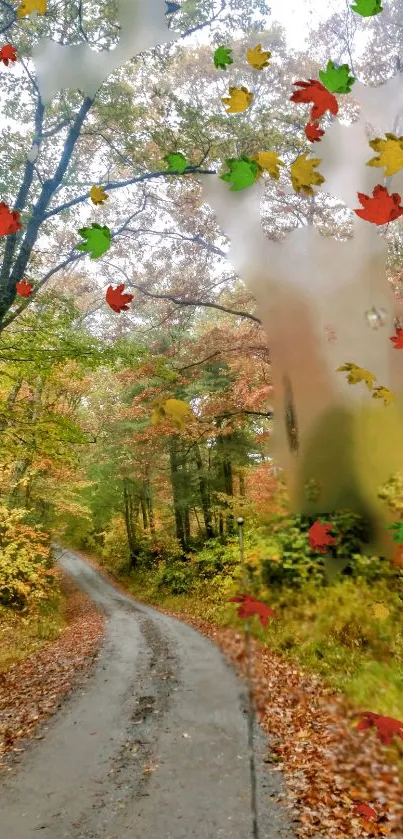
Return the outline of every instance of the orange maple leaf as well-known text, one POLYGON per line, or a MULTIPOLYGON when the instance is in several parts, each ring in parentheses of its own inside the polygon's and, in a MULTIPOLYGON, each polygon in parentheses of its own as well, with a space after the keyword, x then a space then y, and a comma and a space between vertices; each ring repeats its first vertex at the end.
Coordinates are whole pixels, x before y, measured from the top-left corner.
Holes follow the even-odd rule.
POLYGON ((308 539, 311 550, 317 550, 321 552, 325 552, 326 546, 334 545, 335 539, 328 532, 331 527, 331 524, 325 524, 317 520, 310 528, 308 532, 308 539))
POLYGON ((356 728, 357 731, 364 730, 374 726, 377 730, 377 738, 385 745, 390 745, 395 734, 403 740, 403 723, 393 718, 388 717, 376 714, 372 712, 362 712, 361 715, 363 718, 358 724, 356 728))
POLYGON ((114 290, 112 286, 109 286, 106 292, 106 301, 108 304, 114 311, 119 313, 120 311, 129 309, 129 303, 133 300, 133 295, 129 293, 123 293, 124 284, 120 284, 114 290))
POLYGON ((248 594, 242 594, 231 598, 230 597, 229 602, 234 602, 242 604, 238 608, 237 616, 244 618, 255 615, 258 615, 261 623, 264 628, 266 628, 268 623, 269 618, 276 618, 275 612, 272 609, 262 602, 254 599, 248 594))
POLYGON ((325 134, 324 130, 320 129, 317 121, 309 122, 305 127, 305 134, 307 138, 310 142, 319 142, 321 138, 325 134))
POLYGON ((16 283, 16 290, 18 294, 24 297, 29 297, 32 293, 33 288, 33 284, 28 283, 25 279, 22 280, 16 283))
POLYGON ((397 193, 389 194, 386 188, 378 184, 373 190, 373 196, 370 197, 362 193, 357 193, 359 200, 364 209, 353 210, 359 217, 378 225, 382 225, 394 220, 403 214, 403 207, 400 206, 401 196, 397 193))
POLYGON ((295 90, 289 100, 298 103, 305 103, 312 102, 314 103, 311 109, 310 121, 314 122, 324 115, 327 110, 336 116, 338 112, 338 104, 334 95, 329 91, 317 80, 309 79, 309 81, 299 81, 293 82, 294 86, 300 86, 301 90, 295 90))
POLYGON ((0 203, 0 236, 12 234, 23 228, 20 222, 20 215, 18 211, 10 211, 8 205, 2 201, 0 203))

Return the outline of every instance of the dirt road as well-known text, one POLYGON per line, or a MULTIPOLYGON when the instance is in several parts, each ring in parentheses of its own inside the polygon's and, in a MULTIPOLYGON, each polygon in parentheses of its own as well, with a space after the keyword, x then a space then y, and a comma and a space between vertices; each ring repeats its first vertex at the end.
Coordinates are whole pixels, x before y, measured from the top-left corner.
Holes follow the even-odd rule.
MULTIPOLYGON (((217 647, 187 625, 125 597, 73 552, 64 551, 59 563, 107 614, 106 640, 93 675, 65 700, 62 708, 41 731, 46 737, 30 744, 15 772, 0 780, 0 839, 155 839, 253 839, 250 805, 250 787, 245 689, 217 647)), ((294 834, 283 806, 275 799, 282 790, 280 774, 264 767, 263 760, 269 752, 264 733, 257 730, 260 839, 293 839, 294 834)))

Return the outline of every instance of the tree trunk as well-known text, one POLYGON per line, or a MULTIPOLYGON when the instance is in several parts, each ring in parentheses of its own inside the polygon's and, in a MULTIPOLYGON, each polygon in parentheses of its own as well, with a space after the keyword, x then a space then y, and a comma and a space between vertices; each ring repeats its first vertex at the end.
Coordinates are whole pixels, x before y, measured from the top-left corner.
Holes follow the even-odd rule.
POLYGON ((128 480, 124 478, 123 485, 123 489, 125 508, 125 522, 129 549, 130 557, 130 568, 133 569, 137 566, 138 560, 138 545, 136 536, 137 522, 140 505, 140 500, 138 496, 134 497, 133 496, 128 480))
POLYGON ((143 495, 141 498, 141 507, 143 523, 143 527, 145 531, 148 529, 148 519, 147 512, 146 499, 143 495))
MULTIPOLYGON (((35 448, 35 424, 39 417, 41 409, 41 403, 42 395, 45 383, 44 376, 38 377, 38 386, 31 398, 31 404, 27 414, 28 420, 32 423, 33 431, 31 442, 26 445, 28 452, 26 457, 16 463, 14 474, 11 481, 12 486, 9 498, 11 503, 15 502, 19 493, 20 483, 32 463, 32 459, 35 448)), ((25 495, 25 501, 27 496, 25 495)))
POLYGON ((179 542, 184 551, 185 551, 187 547, 185 533, 184 524, 182 516, 181 501, 181 497, 179 481, 178 445, 178 438, 172 435, 170 442, 170 459, 171 479, 175 520, 176 530, 176 535, 179 542))
POLYGON ((212 519, 210 505, 210 501, 208 487, 208 481, 204 475, 202 458, 198 444, 195 444, 194 451, 195 460, 198 471, 199 489, 206 534, 206 538, 209 539, 214 537, 214 531, 212 523, 212 519))

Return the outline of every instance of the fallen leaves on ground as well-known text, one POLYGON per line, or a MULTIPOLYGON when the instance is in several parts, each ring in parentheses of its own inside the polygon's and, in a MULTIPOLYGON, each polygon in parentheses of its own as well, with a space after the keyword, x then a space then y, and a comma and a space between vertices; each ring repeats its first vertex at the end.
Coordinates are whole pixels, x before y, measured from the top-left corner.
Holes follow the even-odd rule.
POLYGON ((76 684, 80 675, 91 667, 99 648, 102 639, 104 627, 104 618, 94 605, 64 574, 61 570, 57 569, 55 573, 68 599, 66 614, 67 626, 57 640, 48 644, 19 663, 14 664, 6 673, 0 675, 0 770, 9 770, 10 755, 18 753, 18 742, 25 738, 33 737, 40 723, 49 716, 59 707, 61 700, 76 684))

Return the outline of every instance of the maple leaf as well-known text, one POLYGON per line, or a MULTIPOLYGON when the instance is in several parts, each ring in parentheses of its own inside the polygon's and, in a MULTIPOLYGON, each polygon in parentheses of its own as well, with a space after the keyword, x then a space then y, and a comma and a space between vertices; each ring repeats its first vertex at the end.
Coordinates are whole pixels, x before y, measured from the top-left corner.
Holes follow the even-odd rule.
POLYGON ((29 297, 32 293, 33 288, 33 284, 28 283, 25 279, 22 279, 22 280, 16 283, 16 290, 19 295, 25 297, 29 297))
POLYGON ((370 806, 364 802, 358 802, 354 805, 354 809, 357 815, 362 816, 369 820, 378 818, 377 817, 376 811, 370 806))
POLYGON ((15 62, 17 59, 17 52, 15 47, 9 44, 5 44, 0 50, 0 62, 3 62, 7 67, 10 62, 15 62))
POLYGON ((368 143, 374 151, 376 151, 378 156, 376 156, 367 161, 366 165, 374 167, 385 167, 385 173, 387 177, 397 173, 403 166, 403 137, 398 137, 392 133, 385 133, 386 140, 378 137, 368 143))
POLYGON ((266 151, 264 152, 260 152, 252 158, 258 165, 261 170, 268 171, 271 177, 278 180, 280 176, 280 171, 279 167, 285 165, 276 152, 266 151))
POLYGON ((377 738, 385 745, 390 745, 394 736, 399 736, 403 741, 403 723, 395 719, 370 712, 362 712, 361 715, 363 718, 358 724, 356 728, 357 731, 365 730, 374 726, 377 730, 377 738))
POLYGON ((311 122, 306 124, 305 129, 305 134, 307 138, 310 142, 318 142, 324 134, 324 130, 320 129, 317 121, 311 122))
POLYGON ((264 628, 266 628, 268 624, 269 618, 275 618, 276 616, 275 612, 269 607, 261 601, 256 600, 247 594, 242 594, 237 596, 230 598, 228 602, 235 602, 241 604, 238 608, 237 615, 242 618, 247 618, 254 615, 258 615, 261 623, 264 628))
POLYGON ((309 529, 308 534, 308 539, 311 550, 317 550, 321 552, 325 552, 327 546, 333 545, 335 543, 335 539, 328 532, 331 527, 331 524, 325 524, 317 520, 309 529))
POLYGON ((381 0, 355 0, 354 4, 350 6, 352 10, 364 17, 367 17, 375 15, 384 10, 381 4, 381 0))
POLYGON ((391 525, 386 528, 394 531, 393 536, 393 541, 400 544, 403 544, 403 522, 395 522, 391 525))
POLYGON ((95 185, 91 187, 89 194, 91 199, 94 204, 103 204, 107 200, 109 196, 105 192, 103 186, 95 186, 95 185))
POLYGON ((254 69, 261 70, 269 65, 269 60, 271 56, 271 51, 262 51, 262 46, 263 45, 259 44, 252 49, 247 48, 247 61, 254 69))
POLYGON ((394 344, 394 349, 403 349, 403 328, 396 328, 396 335, 389 338, 389 340, 393 342, 394 344))
POLYGON ((10 211, 8 205, 2 201, 0 203, 0 236, 8 235, 16 232, 22 228, 22 224, 20 222, 20 213, 17 211, 10 211))
POLYGON ((383 386, 379 386, 373 389, 372 398, 380 399, 384 399, 384 405, 386 406, 392 404, 394 401, 394 394, 387 388, 383 386))
POLYGON ((314 193, 311 185, 321 185, 326 179, 318 172, 314 172, 314 168, 321 163, 321 159, 315 159, 307 160, 307 153, 303 153, 291 164, 290 171, 292 185, 297 192, 302 191, 309 195, 313 195, 314 193))
POLYGON ((151 416, 151 421, 154 426, 166 418, 170 419, 175 426, 180 430, 184 430, 187 426, 188 422, 194 415, 192 410, 189 404, 181 400, 171 398, 164 400, 157 400, 154 404, 154 409, 151 416))
POLYGON ((324 87, 318 80, 311 79, 308 81, 301 81, 293 82, 294 86, 299 86, 303 89, 295 91, 289 100, 298 103, 304 103, 313 102, 314 104, 311 109, 311 114, 310 121, 312 122, 324 115, 327 110, 336 116, 338 112, 338 104, 336 99, 333 94, 324 87))
POLYGON ((45 14, 47 10, 47 0, 22 0, 17 10, 17 18, 21 18, 33 13, 45 14))
POLYGON ((106 293, 106 301, 113 310, 118 313, 123 310, 129 310, 129 304, 133 299, 133 295, 129 293, 123 293, 125 285, 124 283, 119 285, 114 290, 112 286, 108 286, 106 293))
POLYGON ((94 223, 89 227, 85 227, 78 230, 78 233, 87 241, 75 247, 77 249, 84 252, 92 252, 89 258, 94 259, 98 258, 103 254, 108 251, 111 245, 111 232, 107 226, 101 226, 95 223, 94 223))
POLYGON ((259 167, 255 160, 253 160, 244 155, 239 159, 227 159, 226 163, 230 171, 219 177, 224 181, 234 185, 230 187, 232 191, 238 191, 252 185, 256 181, 259 174, 259 167))
POLYGON ((220 46, 215 52, 213 56, 213 59, 215 67, 221 69, 226 70, 227 65, 233 64, 233 60, 231 56, 233 50, 224 46, 220 46))
POLYGON ((232 113, 239 113, 248 109, 254 97, 253 93, 249 92, 246 87, 242 86, 241 88, 229 87, 229 97, 223 97, 221 100, 224 105, 228 106, 227 114, 232 113))
POLYGON ((380 620, 384 620, 390 615, 390 611, 386 605, 380 602, 372 605, 371 610, 375 618, 380 620))
POLYGON ((364 381, 368 389, 372 391, 373 384, 376 380, 376 376, 365 369, 358 366, 353 363, 346 363, 335 370, 338 372, 348 372, 347 380, 349 384, 356 384, 364 381))
POLYGON ((176 152, 174 153, 170 153, 164 156, 163 160, 168 164, 168 172, 177 173, 182 174, 191 164, 187 160, 185 156, 180 152, 176 152))
POLYGON ((326 71, 319 71, 319 76, 324 86, 330 91, 334 93, 347 93, 351 92, 351 87, 356 79, 350 75, 350 69, 348 64, 337 66, 329 59, 327 66, 326 71))
POLYGON ((363 219, 379 225, 382 225, 396 219, 403 214, 403 209, 400 205, 401 196, 396 193, 390 195, 385 187, 378 185, 373 189, 373 196, 372 198, 362 193, 357 193, 360 202, 364 209, 353 210, 359 217, 363 219))

